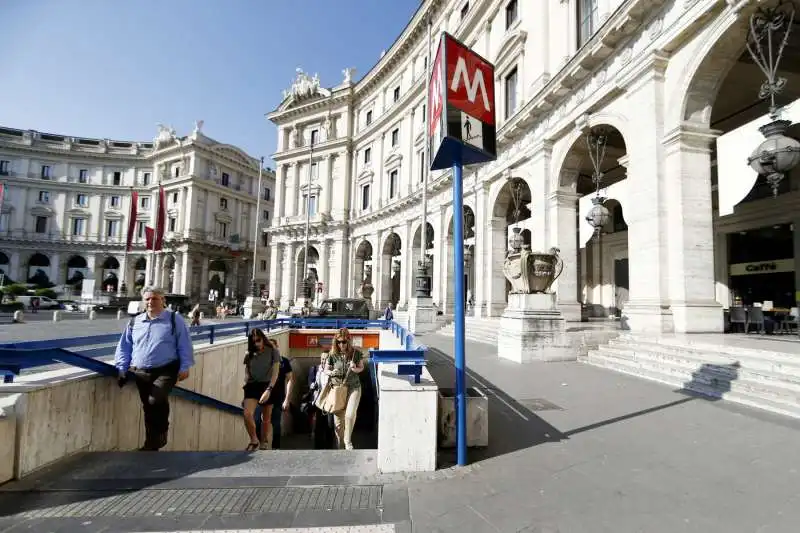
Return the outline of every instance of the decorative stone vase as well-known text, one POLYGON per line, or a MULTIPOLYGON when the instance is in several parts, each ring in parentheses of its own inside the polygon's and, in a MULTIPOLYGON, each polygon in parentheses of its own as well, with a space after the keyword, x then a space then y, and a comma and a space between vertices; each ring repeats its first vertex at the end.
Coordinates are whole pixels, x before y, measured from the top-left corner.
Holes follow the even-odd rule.
POLYGON ((511 294, 524 294, 545 293, 549 291, 552 285, 563 271, 563 261, 560 256, 558 248, 551 248, 549 253, 539 252, 532 252, 529 245, 522 245, 520 249, 510 252, 504 261, 503 270, 504 274, 512 286, 511 294))
POLYGON ((372 284, 366 279, 361 285, 359 292, 359 296, 365 299, 370 300, 374 292, 374 288, 372 284))

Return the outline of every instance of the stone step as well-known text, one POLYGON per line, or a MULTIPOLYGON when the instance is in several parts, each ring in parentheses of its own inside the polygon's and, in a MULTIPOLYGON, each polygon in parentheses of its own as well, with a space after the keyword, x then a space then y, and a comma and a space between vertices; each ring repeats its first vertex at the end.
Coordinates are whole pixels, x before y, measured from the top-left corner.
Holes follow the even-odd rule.
MULTIPOLYGON (((610 345, 589 352, 588 363, 597 366, 669 385, 713 398, 719 398, 789 416, 800 418, 800 393, 791 385, 779 381, 767 382, 752 378, 750 373, 743 373, 741 368, 737 370, 738 377, 734 377, 732 370, 717 366, 702 366, 707 363, 688 362, 670 358, 668 354, 663 357, 647 356, 640 352, 624 351, 610 345)), ((709 363, 719 365, 720 361, 709 363)))
POLYGON ((767 382, 778 382, 800 392, 800 366, 794 365, 777 365, 771 361, 757 358, 750 355, 743 354, 735 358, 713 354, 708 355, 695 351, 682 351, 667 349, 661 350, 657 346, 639 345, 629 345, 611 343, 604 347, 600 347, 600 351, 614 351, 621 357, 628 357, 632 359, 650 359, 657 362, 666 361, 684 365, 688 367, 699 367, 704 364, 719 365, 738 365, 737 369, 728 371, 740 378, 744 378, 767 382))
POLYGON ((652 339, 638 339, 627 336, 621 336, 607 343, 609 346, 624 349, 637 348, 635 349, 667 354, 672 357, 682 357, 688 360, 700 360, 711 363, 718 361, 722 364, 731 363, 737 361, 750 370, 761 370, 772 373, 800 378, 800 356, 765 350, 750 349, 728 346, 717 346, 709 344, 680 343, 671 340, 662 342, 652 339))

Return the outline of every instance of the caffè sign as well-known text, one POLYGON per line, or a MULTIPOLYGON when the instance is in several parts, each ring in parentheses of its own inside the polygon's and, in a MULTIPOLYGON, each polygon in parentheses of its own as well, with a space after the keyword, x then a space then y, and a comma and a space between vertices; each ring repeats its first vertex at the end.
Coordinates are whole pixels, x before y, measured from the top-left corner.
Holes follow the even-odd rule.
POLYGON ((787 272, 794 272, 794 259, 781 259, 779 260, 765 261, 759 262, 734 264, 730 265, 729 270, 731 276, 736 276, 760 274, 767 274, 787 272))

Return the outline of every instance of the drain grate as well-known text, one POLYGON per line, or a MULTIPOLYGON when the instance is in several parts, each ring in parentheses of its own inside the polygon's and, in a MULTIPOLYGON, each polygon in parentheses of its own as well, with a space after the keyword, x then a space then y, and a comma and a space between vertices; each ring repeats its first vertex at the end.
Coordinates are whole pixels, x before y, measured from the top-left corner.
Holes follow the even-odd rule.
POLYGON ((381 503, 382 486, 350 486, 290 487, 270 488, 145 490, 115 495, 93 492, 29 493, 15 495, 4 501, 3 510, 15 510, 7 514, 22 518, 88 517, 103 516, 124 517, 145 516, 220 515, 233 515, 247 513, 261 513, 288 512, 307 510, 328 511, 344 511, 377 509, 381 503))
POLYGON ((517 400, 521 405, 534 412, 543 411, 554 410, 563 411, 563 408, 553 403, 541 398, 532 398, 530 399, 523 399, 517 400))

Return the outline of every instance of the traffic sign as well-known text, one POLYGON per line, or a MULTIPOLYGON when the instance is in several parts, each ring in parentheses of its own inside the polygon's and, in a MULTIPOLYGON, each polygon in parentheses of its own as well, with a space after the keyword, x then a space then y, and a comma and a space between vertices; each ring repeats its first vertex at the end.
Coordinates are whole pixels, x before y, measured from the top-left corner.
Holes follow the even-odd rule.
POLYGON ((430 128, 428 133, 432 156, 431 170, 449 168, 457 161, 464 165, 486 162, 496 159, 496 136, 494 66, 445 31, 441 37, 432 69, 428 101, 430 128))

